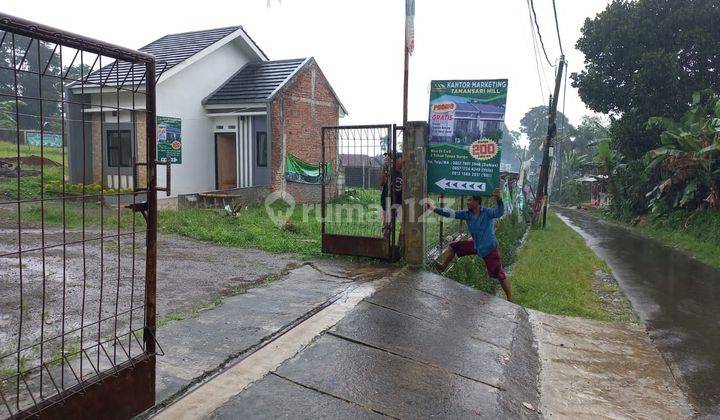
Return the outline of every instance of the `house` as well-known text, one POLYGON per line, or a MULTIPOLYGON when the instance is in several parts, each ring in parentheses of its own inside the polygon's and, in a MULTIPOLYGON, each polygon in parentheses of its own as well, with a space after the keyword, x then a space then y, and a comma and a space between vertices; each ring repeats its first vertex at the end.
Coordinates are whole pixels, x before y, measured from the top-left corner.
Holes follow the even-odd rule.
POLYGON ((491 104, 471 103, 458 103, 455 110, 454 129, 456 133, 460 132, 478 134, 483 137, 492 137, 497 131, 502 129, 504 118, 505 109, 491 104))
POLYGON ((339 176, 344 176, 342 186, 346 188, 380 188, 380 177, 384 155, 371 156, 364 154, 339 154, 339 176))
MULTIPOLYGON (((336 125, 346 111, 315 60, 311 58, 271 61, 240 26, 207 30, 167 35, 139 49, 155 56, 158 79, 156 86, 156 105, 158 150, 163 145, 173 145, 159 152, 158 160, 167 159, 172 161, 171 182, 173 196, 221 191, 226 194, 259 198, 273 190, 297 191, 285 175, 285 162, 288 157, 318 166, 321 158, 321 126, 336 125)), ((85 87, 75 83, 67 86, 68 101, 76 105, 69 108, 69 177, 73 183, 101 183, 110 188, 129 189, 135 183, 145 185, 144 172, 133 169, 132 162, 146 162, 144 99, 134 98, 132 94, 113 88, 113 82, 132 70, 129 63, 104 64, 103 68, 89 75, 85 87), (119 103, 126 108, 132 99, 135 112, 102 109, 119 103), (107 87, 100 93, 101 82, 107 87)), ((132 71, 130 77, 143 93, 142 79, 132 71)), ((161 167, 158 171, 158 187, 166 184, 165 172, 161 167)))

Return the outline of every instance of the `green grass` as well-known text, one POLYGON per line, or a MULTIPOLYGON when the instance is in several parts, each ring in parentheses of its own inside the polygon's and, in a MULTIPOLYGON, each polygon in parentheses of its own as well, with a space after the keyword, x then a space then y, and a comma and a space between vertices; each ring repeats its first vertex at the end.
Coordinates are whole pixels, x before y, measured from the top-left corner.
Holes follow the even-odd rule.
MULTIPOLYGON (((18 156, 17 145, 6 141, 0 141, 0 159, 5 158, 15 158, 18 156)), ((54 161, 62 165, 63 161, 63 149, 55 147, 44 147, 42 151, 44 157, 54 161)), ((24 157, 33 155, 37 156, 41 156, 41 147, 37 146, 33 146, 25 144, 20 144, 20 156, 24 157)))
POLYGON ((708 210, 704 211, 676 210, 668 215, 656 217, 648 217, 633 226, 613 219, 610 215, 600 209, 588 207, 588 212, 604 219, 619 223, 640 233, 686 253, 707 264, 720 269, 720 217, 720 212, 708 210))
MULTIPOLYGON (((315 216, 315 210, 308 212, 307 223, 302 222, 303 216, 301 208, 297 207, 285 224, 280 228, 269 218, 264 207, 250 206, 241 210, 237 216, 230 216, 221 211, 213 209, 187 209, 176 211, 159 211, 159 232, 177 234, 204 241, 208 241, 228 246, 254 248, 275 253, 290 253, 306 256, 321 256, 320 223, 315 216)), ((275 211, 285 211, 283 207, 276 207, 275 211)))
POLYGON ((529 233, 527 242, 518 255, 518 259, 512 270, 511 280, 515 302, 526 307, 553 314, 588 318, 600 320, 609 320, 610 316, 593 290, 596 268, 609 272, 607 265, 587 246, 582 238, 555 215, 550 212, 546 230, 534 229, 529 233))

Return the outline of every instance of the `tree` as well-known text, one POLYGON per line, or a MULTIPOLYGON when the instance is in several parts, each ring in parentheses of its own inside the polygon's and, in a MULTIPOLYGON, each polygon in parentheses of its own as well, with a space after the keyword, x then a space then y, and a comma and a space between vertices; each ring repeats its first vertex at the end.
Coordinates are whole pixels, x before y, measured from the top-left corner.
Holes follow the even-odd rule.
POLYGON ((18 107, 19 121, 20 130, 40 130, 41 126, 50 131, 57 131, 60 127, 60 120, 61 108, 60 104, 62 84, 59 77, 61 65, 59 55, 55 52, 53 44, 18 35, 13 37, 7 36, 0 46, 0 65, 8 69, 16 68, 21 71, 4 70, 0 72, 0 91, 11 94, 17 94, 22 97, 18 107))
POLYGON ((672 208, 679 207, 695 208, 704 206, 705 201, 713 209, 720 210, 720 97, 709 91, 704 94, 697 93, 693 95, 692 106, 679 121, 661 117, 649 119, 648 125, 657 126, 664 130, 661 135, 662 146, 649 152, 647 158, 649 162, 647 170, 658 182, 649 194, 653 197, 649 204, 655 213, 662 213, 672 208))
POLYGON ((571 76, 573 86, 577 88, 583 101, 594 111, 613 114, 611 129, 613 148, 629 159, 639 159, 649 150, 659 146, 659 127, 646 125, 648 118, 655 116, 678 118, 688 109, 692 92, 710 88, 716 91, 720 90, 720 33, 717 29, 717 23, 720 19, 720 3, 710 0, 615 0, 593 19, 586 19, 576 46, 586 57, 584 70, 571 76))
MULTIPOLYGON (((529 141, 529 151, 530 155, 533 159, 533 167, 541 165, 543 155, 542 148, 547 137, 548 119, 548 106, 543 105, 531 108, 520 121, 521 124, 520 131, 528 137, 529 141)), ((556 121, 558 129, 558 134, 555 141, 558 143, 566 142, 573 134, 575 129, 564 114, 558 111, 556 121)))

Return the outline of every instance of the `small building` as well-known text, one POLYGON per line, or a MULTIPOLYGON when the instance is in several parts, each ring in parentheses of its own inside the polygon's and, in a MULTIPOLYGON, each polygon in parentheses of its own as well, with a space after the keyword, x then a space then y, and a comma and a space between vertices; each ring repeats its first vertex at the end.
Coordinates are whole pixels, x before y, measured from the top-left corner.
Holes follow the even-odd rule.
MULTIPOLYGON (((321 127, 336 125, 347 112, 315 60, 310 58, 271 61, 240 26, 231 27, 167 35, 139 49, 155 56, 157 61, 156 110, 159 137, 166 141, 176 140, 171 174, 172 196, 218 191, 261 199, 272 190, 298 190, 288 185, 284 164, 288 157, 314 165, 319 165, 321 156, 321 127)), ((89 75, 86 85, 70 84, 67 89, 70 102, 83 105, 69 108, 69 169, 70 183, 100 183, 109 188, 130 189, 135 181, 144 186, 145 179, 134 180, 133 161, 146 162, 146 146, 144 100, 133 103, 135 112, 106 109, 119 103, 128 108, 132 95, 111 87, 118 74, 126 75, 131 66, 104 64, 104 68, 89 75), (100 95, 101 79, 106 87, 100 95)), ((158 186, 165 185, 165 170, 158 170, 158 186)), ((142 80, 138 78, 139 91, 144 91, 142 80)), ((144 178, 143 172, 138 172, 138 178, 144 178)))
POLYGON ((348 188, 365 188, 375 189, 380 188, 380 176, 384 159, 384 155, 371 156, 364 154, 339 154, 339 170, 344 178, 343 187, 348 188))

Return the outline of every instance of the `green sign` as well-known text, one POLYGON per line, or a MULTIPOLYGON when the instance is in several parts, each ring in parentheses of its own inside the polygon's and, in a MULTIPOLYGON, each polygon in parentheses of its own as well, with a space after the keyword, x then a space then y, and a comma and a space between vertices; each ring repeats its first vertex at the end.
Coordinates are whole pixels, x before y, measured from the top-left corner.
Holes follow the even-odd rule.
POLYGON ((507 93, 507 79, 500 80, 465 80, 431 81, 429 120, 429 145, 427 153, 427 179, 429 192, 460 195, 491 195, 499 183, 500 149, 499 144, 502 134, 507 93))
POLYGON ((182 149, 181 126, 181 119, 179 118, 157 116, 156 118, 157 132, 157 160, 162 163, 169 162, 173 164, 182 164, 182 149))
MULTIPOLYGON (((63 142, 62 135, 58 134, 42 133, 42 145, 46 147, 63 147, 63 142)), ((34 131, 24 131, 25 138, 25 142, 30 145, 35 146, 41 146, 41 133, 34 131)))

